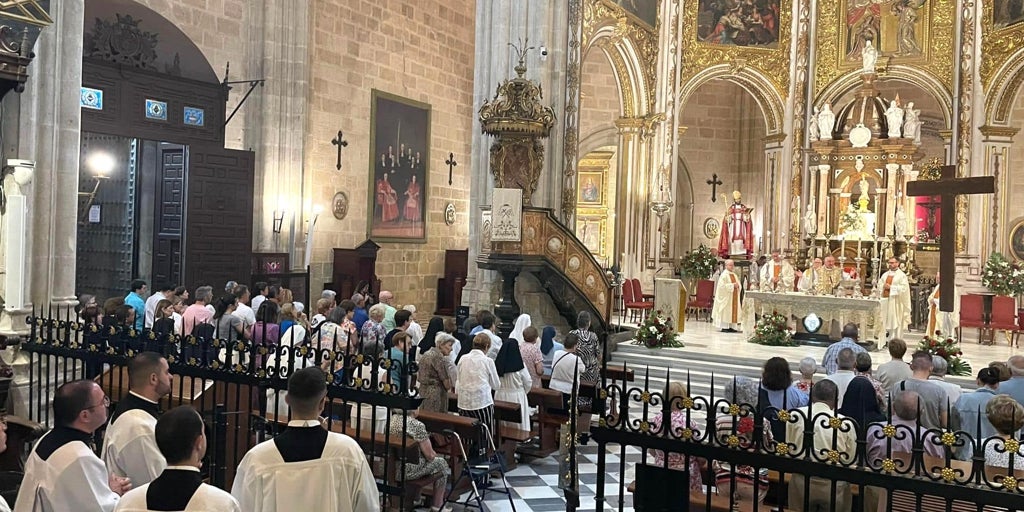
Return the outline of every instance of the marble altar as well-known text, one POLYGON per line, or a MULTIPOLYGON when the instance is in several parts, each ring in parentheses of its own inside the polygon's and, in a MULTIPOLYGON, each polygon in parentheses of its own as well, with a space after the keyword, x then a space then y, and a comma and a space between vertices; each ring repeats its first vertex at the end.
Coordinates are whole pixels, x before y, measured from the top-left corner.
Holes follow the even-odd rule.
POLYGON ((880 318, 881 301, 871 298, 853 298, 801 293, 776 293, 747 291, 744 298, 742 313, 742 324, 744 333, 752 333, 755 325, 755 317, 764 313, 777 312, 789 318, 795 317, 802 318, 813 312, 822 320, 822 324, 828 326, 834 319, 841 326, 851 321, 860 326, 861 340, 884 340, 884 332, 880 318))

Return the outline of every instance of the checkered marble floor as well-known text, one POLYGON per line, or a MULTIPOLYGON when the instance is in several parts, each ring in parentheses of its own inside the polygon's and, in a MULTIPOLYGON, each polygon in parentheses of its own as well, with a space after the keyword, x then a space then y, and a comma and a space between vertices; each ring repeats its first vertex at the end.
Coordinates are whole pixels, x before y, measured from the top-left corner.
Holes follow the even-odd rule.
MULTIPOLYGON (((566 506, 562 490, 558 488, 558 463, 555 455, 540 459, 534 459, 523 462, 515 469, 506 474, 516 512, 563 512, 566 506)), ((623 461, 621 447, 617 445, 607 445, 606 450, 605 504, 603 510, 612 511, 633 512, 632 495, 623 489, 624 495, 621 509, 619 503, 620 481, 627 483, 634 479, 634 464, 642 459, 639 448, 628 446, 625 451, 625 472, 620 475, 623 461)), ((580 511, 596 511, 597 471, 598 449, 595 443, 579 447, 578 463, 579 467, 581 504, 580 511)), ((488 490, 484 495, 484 509, 489 512, 511 512, 513 508, 505 494, 488 490)), ((499 479, 494 478, 492 489, 503 489, 499 479)), ((461 496, 460 503, 464 503, 467 495, 461 496)), ((457 505, 454 510, 462 510, 457 505)))

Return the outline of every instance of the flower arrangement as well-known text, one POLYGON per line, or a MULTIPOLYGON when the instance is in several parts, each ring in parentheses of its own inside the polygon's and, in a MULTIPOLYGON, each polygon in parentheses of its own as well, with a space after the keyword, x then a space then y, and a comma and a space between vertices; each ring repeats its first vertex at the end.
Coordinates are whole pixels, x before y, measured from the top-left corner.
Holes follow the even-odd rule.
POLYGON ((681 265, 681 270, 684 275, 690 278, 699 280, 708 279, 712 276, 718 263, 718 260, 713 252, 706 245, 702 244, 692 251, 688 251, 682 258, 681 265))
POLYGON ((1010 296, 1024 295, 1024 269, 1019 263, 1009 261, 1000 253, 996 252, 991 254, 986 263, 982 277, 983 285, 996 294, 1010 296))
POLYGON ((643 345, 649 348, 682 347, 685 345, 676 339, 676 334, 672 326, 671 319, 664 316, 661 310, 657 310, 647 317, 643 323, 636 332, 633 341, 634 344, 643 345))
POLYGON ((843 212, 839 220, 839 227, 845 232, 853 233, 860 232, 866 227, 862 216, 858 211, 853 208, 849 208, 843 212))
POLYGON ((942 340, 931 337, 925 337, 918 346, 918 350, 927 352, 933 355, 937 355, 943 358, 947 361, 948 367, 947 374, 955 376, 968 376, 972 375, 972 369, 969 363, 961 358, 962 354, 959 343, 954 338, 946 338, 942 340))
POLYGON ((786 317, 780 314, 774 312, 761 316, 758 320, 755 326, 754 332, 748 342, 771 346, 795 346, 796 344, 792 338, 793 333, 790 329, 786 317))

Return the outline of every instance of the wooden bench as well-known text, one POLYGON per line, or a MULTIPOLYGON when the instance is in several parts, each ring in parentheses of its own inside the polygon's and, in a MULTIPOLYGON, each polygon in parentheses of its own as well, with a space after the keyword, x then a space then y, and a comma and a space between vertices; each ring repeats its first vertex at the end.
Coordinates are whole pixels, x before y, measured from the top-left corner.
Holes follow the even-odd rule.
MULTIPOLYGON (((480 429, 480 423, 477 419, 448 414, 429 411, 419 411, 417 418, 423 422, 429 432, 442 435, 447 443, 434 445, 435 450, 438 454, 447 456, 451 472, 450 483, 454 486, 468 461, 463 456, 463 449, 470 456, 468 451, 478 437, 480 429), (462 450, 456 443, 455 439, 448 436, 445 432, 446 430, 456 432, 463 442, 462 450)), ((469 489, 469 481, 464 481, 453 495, 457 495, 469 489)))
POLYGON ((551 408, 557 410, 563 408, 562 393, 555 390, 533 387, 528 394, 529 405, 539 408, 536 417, 538 434, 540 438, 540 445, 538 449, 521 447, 519 451, 527 455, 540 458, 545 457, 558 450, 559 444, 558 434, 560 429, 569 419, 567 415, 551 412, 551 408))
MULTIPOLYGON (((513 427, 501 426, 500 421, 519 423, 521 419, 520 403, 494 400, 494 414, 496 422, 496 431, 491 434, 498 436, 494 443, 505 458, 507 471, 517 467, 514 455, 519 443, 529 440, 533 434, 529 431, 524 431, 513 427)), ((449 412, 458 413, 457 396, 453 393, 449 393, 449 412)))

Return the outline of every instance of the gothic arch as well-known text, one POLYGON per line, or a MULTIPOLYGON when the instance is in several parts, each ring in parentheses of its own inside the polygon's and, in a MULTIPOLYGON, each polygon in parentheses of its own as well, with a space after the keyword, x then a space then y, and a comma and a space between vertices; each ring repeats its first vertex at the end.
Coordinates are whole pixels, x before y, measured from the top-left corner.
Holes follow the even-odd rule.
POLYGON ((782 99, 777 93, 770 80, 758 71, 748 67, 736 68, 727 64, 720 64, 705 69, 688 81, 681 89, 679 104, 677 115, 681 115, 690 96, 703 85, 712 80, 718 78, 735 83, 752 95, 760 108, 765 120, 767 136, 777 135, 781 133, 784 116, 784 107, 782 99))
MULTIPOLYGON (((938 78, 923 70, 913 67, 902 65, 890 65, 882 75, 886 78, 896 79, 915 85, 933 97, 940 106, 944 127, 950 128, 952 120, 952 96, 938 78)), ((851 91, 859 87, 862 82, 861 77, 861 71, 858 69, 845 74, 833 82, 820 93, 814 102, 814 106, 819 108, 826 103, 834 103, 851 91)))
POLYGON ((622 116, 628 118, 640 117, 648 114, 649 106, 653 104, 653 92, 648 90, 646 77, 636 44, 631 37, 622 35, 618 32, 616 23, 606 23, 595 27, 588 47, 584 50, 581 62, 585 61, 586 55, 596 47, 603 51, 611 63, 618 85, 622 116))
POLYGON ((1011 113, 1013 109, 1013 104, 1024 81, 1024 49, 1020 49, 1012 55, 997 71, 991 82, 990 89, 986 97, 985 124, 991 126, 1009 126, 1011 113))

